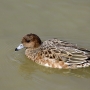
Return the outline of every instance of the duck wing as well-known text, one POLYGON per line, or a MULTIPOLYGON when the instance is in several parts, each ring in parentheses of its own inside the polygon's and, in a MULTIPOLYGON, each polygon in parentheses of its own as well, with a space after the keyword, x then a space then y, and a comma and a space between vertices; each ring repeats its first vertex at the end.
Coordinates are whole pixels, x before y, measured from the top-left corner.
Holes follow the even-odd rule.
POLYGON ((44 49, 45 58, 46 57, 52 59, 50 60, 55 60, 64 61, 66 64, 71 65, 78 65, 83 64, 81 65, 88 64, 89 66, 90 58, 90 51, 86 49, 78 48, 77 45, 75 45, 71 43, 69 43, 65 41, 54 39, 52 39, 44 42, 44 46, 46 46, 44 49), (46 44, 48 45, 45 45, 46 44))

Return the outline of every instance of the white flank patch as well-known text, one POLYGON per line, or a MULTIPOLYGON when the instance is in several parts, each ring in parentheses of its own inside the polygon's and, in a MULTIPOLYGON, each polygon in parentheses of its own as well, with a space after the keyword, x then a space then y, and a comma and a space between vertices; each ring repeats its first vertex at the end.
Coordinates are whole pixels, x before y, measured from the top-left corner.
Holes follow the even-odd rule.
POLYGON ((47 62, 45 65, 46 67, 50 67, 47 62))
POLYGON ((85 63, 83 67, 88 67, 90 65, 87 63, 85 63))
POLYGON ((77 68, 82 68, 82 65, 77 65, 77 68))
POLYGON ((59 64, 59 68, 61 69, 62 68, 59 64))

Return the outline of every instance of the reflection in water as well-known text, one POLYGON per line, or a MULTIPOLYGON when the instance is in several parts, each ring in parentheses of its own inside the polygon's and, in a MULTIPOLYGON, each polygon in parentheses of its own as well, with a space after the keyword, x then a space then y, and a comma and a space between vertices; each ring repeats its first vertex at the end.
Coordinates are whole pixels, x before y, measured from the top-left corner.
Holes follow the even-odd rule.
POLYGON ((22 64, 20 64, 19 70, 22 74, 26 74, 27 77, 27 74, 29 78, 31 75, 29 75, 37 71, 38 71, 42 72, 46 74, 56 74, 65 75, 74 76, 80 78, 90 78, 90 71, 89 73, 90 69, 90 68, 74 69, 57 69, 49 68, 39 65, 34 62, 29 60, 30 59, 26 59, 22 64))

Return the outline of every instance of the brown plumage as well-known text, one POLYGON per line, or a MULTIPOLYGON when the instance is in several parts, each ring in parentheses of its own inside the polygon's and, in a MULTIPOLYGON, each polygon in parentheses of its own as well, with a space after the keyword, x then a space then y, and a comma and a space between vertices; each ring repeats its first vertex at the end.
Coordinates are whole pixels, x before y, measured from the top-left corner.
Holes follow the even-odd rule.
POLYGON ((25 54, 28 58, 41 65, 54 68, 62 68, 66 69, 71 68, 71 69, 84 67, 88 67, 90 64, 90 51, 86 49, 77 47, 78 46, 71 43, 65 42, 67 41, 60 40, 53 38, 55 39, 50 39, 43 42, 41 40, 37 35, 33 34, 26 34, 28 35, 24 36, 21 42, 23 44, 21 44, 15 49, 16 51, 24 47, 26 48, 25 53, 25 54))

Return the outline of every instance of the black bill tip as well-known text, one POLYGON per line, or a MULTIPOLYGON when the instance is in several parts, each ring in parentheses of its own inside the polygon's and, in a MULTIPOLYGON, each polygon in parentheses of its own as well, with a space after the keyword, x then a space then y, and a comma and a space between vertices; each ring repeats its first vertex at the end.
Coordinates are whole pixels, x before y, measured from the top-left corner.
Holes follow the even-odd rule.
POLYGON ((16 49, 15 47, 15 51, 18 51, 17 47, 16 49))

